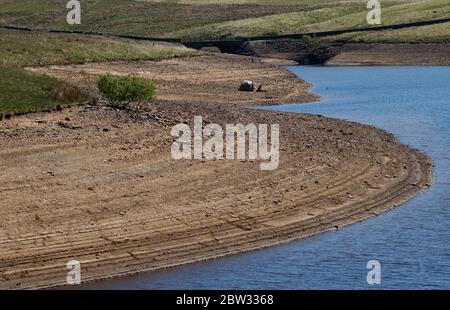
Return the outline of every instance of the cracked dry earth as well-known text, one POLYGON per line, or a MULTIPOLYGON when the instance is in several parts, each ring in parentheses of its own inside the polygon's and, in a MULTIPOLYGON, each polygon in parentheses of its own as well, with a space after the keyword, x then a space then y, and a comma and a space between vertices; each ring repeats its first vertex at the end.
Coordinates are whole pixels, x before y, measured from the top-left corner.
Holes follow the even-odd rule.
POLYGON ((431 183, 431 163, 425 156, 397 142, 391 135, 371 127, 317 116, 254 110, 243 106, 309 101, 317 98, 308 92, 309 85, 283 68, 238 56, 203 56, 185 59, 174 59, 155 62, 104 63, 32 69, 56 76, 83 87, 94 95, 96 74, 107 72, 122 74, 133 73, 155 79, 158 91, 157 100, 144 112, 124 112, 101 106, 72 107, 59 112, 32 114, 0 122, 0 285, 3 289, 49 287, 66 284, 67 261, 75 259, 81 262, 83 281, 98 279, 144 271, 247 251, 319 233, 374 216, 407 200, 431 183), (201 115, 205 123, 280 123, 280 167, 273 171, 260 171, 258 161, 219 160, 213 161, 173 160, 169 151, 174 138, 170 136, 171 126, 181 122, 192 124, 194 115, 201 115), (235 90, 245 78, 263 85, 264 93, 240 93, 235 90))

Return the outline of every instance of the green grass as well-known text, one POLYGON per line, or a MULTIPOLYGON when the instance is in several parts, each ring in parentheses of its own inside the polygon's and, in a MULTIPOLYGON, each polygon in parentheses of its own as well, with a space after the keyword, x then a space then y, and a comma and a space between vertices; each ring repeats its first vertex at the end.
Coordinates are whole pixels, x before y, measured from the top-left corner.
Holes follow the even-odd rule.
MULTIPOLYGON (((170 36, 185 39, 212 39, 322 31, 349 28, 366 27, 367 0, 165 0, 82 0, 82 25, 69 27, 66 22, 66 1, 56 0, 0 0, 0 23, 46 29, 50 28, 152 36, 170 36)), ((197 53, 184 48, 154 43, 146 43, 114 38, 63 34, 33 33, 0 29, 0 113, 19 113, 74 103, 71 91, 62 92, 63 96, 56 95, 65 84, 48 77, 25 72, 19 67, 104 61, 157 59, 192 56, 197 53)), ((382 0, 382 24, 390 24, 450 17, 450 4, 448 0, 382 0)), ((310 40, 334 41, 341 40, 360 42, 450 42, 450 24, 438 25, 372 33, 355 33, 310 40)))
POLYGON ((88 36, 65 34, 32 33, 23 31, 5 30, 0 30, 0 63, 12 65, 29 66, 35 66, 57 64, 68 64, 88 62, 127 60, 155 60, 174 57, 186 57, 198 54, 195 51, 178 46, 147 42, 138 42, 130 40, 119 39, 108 37, 88 36))
MULTIPOLYGON (((361 12, 367 12, 366 6, 367 0, 162 0, 146 1, 124 0, 98 0, 82 1, 82 25, 67 25, 65 18, 67 13, 64 3, 59 0, 0 0, 0 23, 4 23, 39 28, 53 28, 69 30, 97 31, 118 34, 129 34, 153 36, 164 36, 180 33, 184 35, 202 30, 207 31, 209 27, 220 27, 224 30, 217 37, 236 36, 236 30, 240 30, 238 25, 246 25, 248 19, 251 24, 253 19, 262 18, 261 24, 267 21, 267 25, 260 25, 255 28, 266 28, 261 32, 256 30, 253 34, 272 33, 298 29, 299 22, 304 26, 311 23, 327 21, 332 10, 337 9, 341 14, 332 14, 332 18, 351 15, 357 9, 361 12), (301 19, 303 14, 311 13, 313 17, 302 22, 291 20, 292 27, 278 30, 274 24, 279 20, 284 18, 283 14, 296 12, 301 19), (231 31, 226 31, 226 26, 233 22, 237 22, 231 31), (323 14, 319 11, 325 8, 331 9, 323 14), (349 11, 342 11, 341 7, 353 9, 349 11), (270 15, 275 19, 272 23, 270 15)), ((383 5, 390 5, 394 3, 402 3, 402 0, 383 0, 383 5)))
MULTIPOLYGON (((366 19, 367 11, 367 0, 152 0, 92 0, 82 2, 82 24, 77 26, 67 25, 65 18, 67 11, 64 4, 59 0, 0 0, 0 23, 41 28, 53 28, 69 30, 97 31, 118 34, 129 34, 153 36, 169 36, 187 39, 200 39, 233 38, 233 37, 320 31, 367 26, 366 19)), ((382 18, 383 24, 399 23, 438 18, 450 17, 450 4, 448 0, 382 0, 382 18)))
POLYGON ((358 5, 344 5, 337 8, 323 8, 307 11, 296 12, 279 14, 228 22, 212 24, 205 26, 191 28, 177 32, 167 33, 165 36, 181 38, 184 40, 192 40, 239 37, 246 37, 263 35, 297 33, 307 31, 309 26, 324 21, 350 15, 364 10, 358 5))
POLYGON ((194 4, 175 1, 157 1, 111 0, 100 0, 82 1, 82 24, 71 26, 66 24, 66 16, 67 12, 64 1, 56 0, 0 0, 0 23, 12 24, 32 27, 98 31, 118 34, 159 35, 169 32, 221 22, 282 13, 303 9, 306 1, 300 1, 301 5, 294 1, 288 1, 285 5, 283 0, 272 3, 260 4, 255 2, 247 4, 235 4, 231 1, 224 0, 219 4, 198 3, 194 4))
POLYGON ((450 22, 441 24, 404 29, 384 31, 375 33, 371 32, 359 32, 336 36, 333 36, 316 39, 321 42, 333 42, 338 40, 359 43, 450 43, 450 22))
POLYGON ((0 30, 0 114, 18 114, 53 108, 59 105, 64 106, 85 100, 84 96, 64 83, 53 78, 41 75, 31 74, 20 67, 65 64, 70 64, 94 61, 141 60, 155 60, 174 57, 186 57, 199 54, 195 51, 182 47, 156 43, 139 43, 135 41, 105 37, 62 34, 34 33, 11 30, 0 30))
MULTIPOLYGON (((312 32, 317 32, 331 30, 363 27, 367 27, 366 17, 368 11, 365 4, 357 3, 347 3, 336 6, 317 8, 310 10, 272 15, 211 24, 205 26, 195 27, 174 32, 166 33, 166 36, 179 37, 186 40, 243 37, 263 35, 274 33, 281 34, 312 32)), ((446 0, 427 0, 419 2, 407 3, 382 2, 382 22, 384 25, 450 17, 450 3, 446 0)), ((430 29, 425 27, 425 31, 420 31, 420 35, 431 38, 435 38, 435 34, 426 30, 430 29)))
POLYGON ((97 84, 99 90, 103 97, 108 100, 110 106, 121 109, 129 109, 132 107, 131 103, 137 102, 139 106, 144 102, 150 102, 154 100, 155 92, 155 86, 152 81, 142 78, 134 76, 114 76, 110 74, 105 74, 100 77, 97 84))
MULTIPOLYGON (((383 25, 395 24, 443 18, 450 18, 450 2, 447 0, 425 0, 419 2, 399 4, 390 6, 383 5, 382 9, 382 13, 381 17, 383 25)), ((319 31, 351 28, 368 27, 366 20, 367 11, 365 8, 362 12, 345 15, 335 18, 323 21, 319 23, 308 25, 305 30, 310 31, 319 31)))
MULTIPOLYGON (((4 23, 39 28, 53 28, 69 30, 97 31, 106 33, 174 37, 187 40, 198 39, 215 39, 321 31, 350 28, 366 27, 367 0, 190 0, 92 0, 82 2, 82 24, 78 26, 70 26, 66 24, 65 18, 67 11, 64 4, 59 0, 0 0, 0 23, 4 23)), ((450 4, 448 0, 382 0, 382 24, 390 24, 450 17, 450 4)), ((441 36, 434 33, 434 28, 424 28, 416 33, 425 36, 417 40, 440 40, 441 36)), ((414 31, 400 34, 399 40, 414 39, 414 31)), ((364 36, 360 36, 357 40, 364 40, 364 36)), ((396 36, 389 37, 394 41, 396 36)))
POLYGON ((38 75, 30 73, 21 68, 6 66, 0 66, 0 118, 14 114, 19 114, 49 109, 53 109, 59 106, 63 107, 72 104, 86 101, 88 98, 77 89, 65 83, 54 78, 43 75, 38 75))

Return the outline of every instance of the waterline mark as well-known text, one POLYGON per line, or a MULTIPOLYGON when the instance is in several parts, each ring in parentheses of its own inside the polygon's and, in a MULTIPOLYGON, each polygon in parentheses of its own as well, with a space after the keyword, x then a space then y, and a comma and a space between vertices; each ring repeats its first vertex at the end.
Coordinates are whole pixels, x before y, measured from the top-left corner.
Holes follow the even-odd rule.
POLYGON ((279 124, 270 124, 270 146, 269 143, 269 125, 265 124, 261 124, 257 125, 253 124, 226 124, 224 129, 221 125, 212 123, 203 127, 203 120, 201 116, 195 116, 193 129, 188 125, 184 123, 175 125, 171 131, 171 135, 177 139, 173 143, 171 149, 171 154, 174 159, 214 160, 223 159, 232 160, 236 159, 241 160, 261 160, 260 170, 275 170, 279 165, 279 137, 280 133, 279 124))

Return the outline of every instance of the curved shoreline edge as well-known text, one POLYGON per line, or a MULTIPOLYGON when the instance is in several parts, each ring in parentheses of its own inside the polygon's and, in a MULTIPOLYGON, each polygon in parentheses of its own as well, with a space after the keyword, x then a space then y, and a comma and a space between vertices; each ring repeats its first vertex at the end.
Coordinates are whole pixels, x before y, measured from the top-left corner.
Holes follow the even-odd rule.
MULTIPOLYGON (((297 235, 285 235, 278 239, 280 236, 274 234, 271 240, 255 246, 248 247, 244 247, 235 252, 226 253, 221 255, 207 256, 172 264, 164 265, 157 268, 153 268, 136 271, 120 273, 89 279, 85 279, 83 284, 90 284, 99 281, 105 281, 119 278, 132 276, 143 273, 156 271, 212 260, 246 253, 259 250, 300 240, 343 228, 350 225, 370 219, 401 206, 425 191, 433 185, 433 178, 425 168, 422 172, 429 175, 428 182, 415 183, 413 186, 418 188, 418 191, 402 192, 392 200, 386 200, 378 205, 374 204, 363 212, 359 212, 359 210, 353 210, 346 214, 341 214, 336 217, 330 214, 327 218, 321 220, 322 224, 318 227, 310 226, 297 235)), ((53 285, 40 287, 39 289, 46 289, 60 287, 68 287, 65 285, 53 285)), ((425 162, 429 161, 426 158, 425 162)))
MULTIPOLYGON (((18 165, 14 157, 34 156, 45 163, 50 146, 55 153, 52 158, 79 159, 88 170, 67 175, 55 173, 54 180, 37 178, 35 185, 31 180, 9 189, 11 207, 14 211, 13 199, 34 197, 37 190, 45 192, 60 186, 69 194, 57 196, 38 217, 52 219, 48 231, 38 222, 33 223, 25 212, 17 214, 31 231, 24 237, 18 227, 17 237, 2 238, 1 266, 6 270, 0 277, 3 288, 48 288, 62 285, 66 271, 64 262, 69 257, 81 257, 82 266, 88 266, 88 270, 83 270, 83 282, 123 276, 236 254, 308 237, 367 219, 400 205, 430 186, 432 181, 431 161, 427 156, 399 143, 392 135, 373 127, 311 115, 244 109, 254 98, 241 93, 233 97, 235 82, 241 80, 243 72, 254 77, 264 74, 267 93, 260 95, 261 105, 310 101, 318 98, 307 93, 309 86, 286 69, 268 64, 255 63, 244 57, 208 56, 193 59, 143 63, 91 64, 40 69, 69 80, 78 75, 72 73, 74 68, 82 71, 91 70, 93 75, 102 71, 127 72, 145 67, 151 74, 162 75, 168 66, 175 66, 177 79, 169 82, 167 75, 161 77, 161 101, 150 114, 131 119, 119 112, 104 108, 74 108, 64 112, 20 117, 0 126, 1 131, 27 132, 31 137, 20 137, 19 141, 6 139, 0 154, 10 166, 18 165), (263 174, 257 169, 258 163, 173 162, 164 155, 169 145, 167 131, 173 123, 190 119, 198 113, 205 116, 207 122, 248 121, 263 123, 278 122, 282 125, 282 168, 271 175, 263 174), (111 159, 122 169, 146 164, 160 168, 161 172, 149 172, 150 176, 122 175, 105 184, 85 185, 55 184, 69 178, 73 183, 77 180, 98 180, 98 176, 108 176, 110 166, 98 164, 106 152, 117 152, 112 143, 128 146, 120 155, 111 159), (153 142, 161 147, 153 151, 163 159, 148 158, 148 148, 124 160, 132 139, 143 139, 143 131, 155 133, 153 142), (47 130, 30 123, 37 117, 44 119, 62 137, 39 140, 38 136, 47 130), (222 86, 223 98, 216 93, 201 99, 206 77, 222 86), (58 127, 61 118, 84 125, 82 134, 58 127), (191 177, 190 184, 185 184, 186 195, 182 197, 176 181, 184 175, 191 177), (110 129, 100 135, 97 130, 112 122, 121 130, 110 129), (66 213, 73 218, 79 227, 67 226, 63 221, 66 213), (154 114, 172 118, 167 124, 154 119, 154 114), (137 190, 122 188, 138 178, 137 190), (34 145, 24 150, 22 142, 32 140, 34 145), (189 86, 193 98, 182 97, 189 86), (102 211, 98 213, 85 206, 86 202, 102 211), (164 193, 144 192, 150 186, 164 193), (150 198, 155 205, 150 213, 147 207, 150 198), (72 140, 90 147, 80 149, 72 140), (74 206, 68 209, 63 208, 72 200, 74 206), (192 72, 193 65, 199 66, 199 72, 192 72), (75 198, 85 203, 76 206, 75 198), (211 185, 221 185, 211 192, 211 185), (68 145, 58 145, 62 139, 68 145), (118 191, 122 195, 111 198, 118 191), (8 262, 17 262, 6 268, 8 262), (186 87, 179 93, 180 85, 186 87), (24 183, 32 189, 24 189, 24 183)), ((0 187, 5 187, 7 178, 0 180, 0 187)), ((6 174, 21 171, 10 167, 6 174)))

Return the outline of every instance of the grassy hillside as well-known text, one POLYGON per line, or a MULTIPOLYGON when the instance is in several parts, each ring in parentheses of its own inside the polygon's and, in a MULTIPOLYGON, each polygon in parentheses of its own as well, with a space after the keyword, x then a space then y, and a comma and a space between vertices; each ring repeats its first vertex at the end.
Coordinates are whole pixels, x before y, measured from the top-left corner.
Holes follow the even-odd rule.
POLYGON ((25 66, 39 66, 43 65, 80 63, 90 61, 97 61, 158 59, 174 57, 185 57, 195 55, 194 51, 178 46, 156 43, 140 43, 133 41, 106 37, 37 33, 33 33, 21 31, 0 30, 0 119, 5 115, 18 114, 69 105, 85 101, 86 97, 74 88, 56 79, 31 73, 21 68, 25 66))
MULTIPOLYGON (((47 29, 95 31, 107 33, 173 37, 185 39, 210 39, 309 32, 361 27, 366 27, 367 0, 138 0, 82 0, 82 25, 72 26, 66 24, 66 0, 0 0, 0 24, 5 24, 47 29)), ((107 37, 21 32, 23 31, 0 30, 0 114, 19 113, 77 102, 82 98, 70 91, 61 91, 69 86, 50 78, 29 73, 19 68, 27 66, 77 63, 91 61, 154 59, 191 56, 193 51, 170 45, 145 43, 107 37)), ((382 24, 390 24, 450 17, 450 0, 382 0, 382 24)), ((360 42, 450 42, 450 23, 445 24, 371 33, 355 33, 319 39, 325 41, 346 40, 360 42)))
POLYGON ((18 114, 47 109, 52 109, 58 106, 63 106, 86 101, 88 98, 77 89, 58 80, 47 76, 31 74, 20 68, 0 65, 0 119, 13 114, 18 114))
POLYGON ((285 5, 282 0, 275 3, 261 4, 257 3, 235 4, 230 0, 221 1, 222 4, 192 1, 186 4, 179 1, 146 1, 124 0, 98 0, 82 1, 82 24, 78 26, 69 26, 66 22, 66 14, 65 1, 57 0, 0 0, 0 23, 4 23, 34 27, 98 31, 125 34, 160 35, 169 32, 221 22, 288 12, 304 8, 305 4, 294 4, 298 1, 289 1, 285 5))
MULTIPOLYGON (((281 34, 324 31, 331 30, 363 27, 367 27, 366 17, 368 11, 365 5, 353 3, 347 3, 338 6, 319 8, 311 10, 273 15, 212 24, 205 26, 191 28, 166 34, 166 36, 175 37, 180 37, 184 39, 208 39, 230 37, 281 34)), ((384 25, 450 17, 450 2, 447 0, 426 0, 412 3, 390 3, 383 2, 382 11, 382 22, 384 25)), ((428 32, 429 28, 418 30, 418 35, 427 36, 429 40, 436 37, 434 32, 428 32)), ((411 35, 407 38, 414 41, 414 36, 411 35)), ((412 30, 407 33, 414 34, 414 30, 412 30)), ((400 39, 407 39, 400 36, 400 39)), ((392 36, 393 39, 398 36, 392 36)), ((363 40, 363 36, 359 39, 363 40)))
MULTIPOLYGON (((387 7, 385 5, 382 11, 382 23, 386 25, 410 22, 443 18, 450 18, 450 2, 447 0, 426 0, 417 2, 395 5, 387 7)), ((360 27, 367 27, 367 23, 365 22, 365 18, 367 11, 364 12, 341 17, 324 21, 320 23, 309 25, 305 30, 314 31, 320 31, 330 29, 355 28, 360 27)))
POLYGON ((343 40, 352 42, 369 43, 409 43, 413 42, 418 43, 450 43, 450 23, 444 23, 442 24, 410 28, 406 29, 385 31, 373 33, 371 32, 359 32, 336 36, 325 37, 315 40, 325 42, 332 42, 338 40, 343 40))
MULTIPOLYGON (((63 0, 0 0, 0 23, 40 28, 49 28, 69 30, 97 31, 106 33, 172 37, 189 40, 196 39, 211 39, 321 31, 349 28, 366 27, 367 0, 189 0, 98 0, 82 1, 82 25, 68 26, 65 20, 67 12, 63 0)), ((382 24, 390 24, 450 17, 450 2, 446 0, 382 0, 382 24)), ((415 30, 422 40, 442 39, 434 32, 441 27, 432 27, 402 32, 390 37, 389 39, 414 40, 415 30)), ((359 36, 357 40, 364 40, 364 36, 359 36)))
POLYGON ((87 36, 68 34, 55 34, 40 32, 28 32, 24 31, 4 30, 0 30, 0 63, 12 65, 27 66, 34 66, 54 64, 62 64, 79 63, 93 61, 132 60, 149 59, 153 60, 158 59, 174 57, 184 57, 194 55, 196 52, 177 45, 170 45, 161 43, 143 42, 107 37, 87 36))
MULTIPOLYGON (((323 29, 332 29, 336 26, 330 21, 337 21, 338 26, 351 25, 365 23, 365 14, 367 14, 367 0, 184 0, 98 0, 82 1, 82 25, 68 26, 65 19, 67 12, 64 1, 58 0, 0 0, 0 23, 26 26, 40 28, 53 28, 69 30, 98 31, 119 34, 131 34, 152 36, 203 37, 231 37, 244 34, 257 35, 278 32, 298 32, 310 25, 325 22, 330 22, 322 26, 323 29), (346 22, 341 25, 339 18, 343 18, 346 22), (359 12, 362 17, 353 15, 359 12), (245 27, 251 28, 246 31, 245 27)), ((383 5, 387 7, 393 4, 405 3, 401 0, 383 0, 383 5)), ((416 1, 421 0, 409 0, 408 3, 416 1)))

